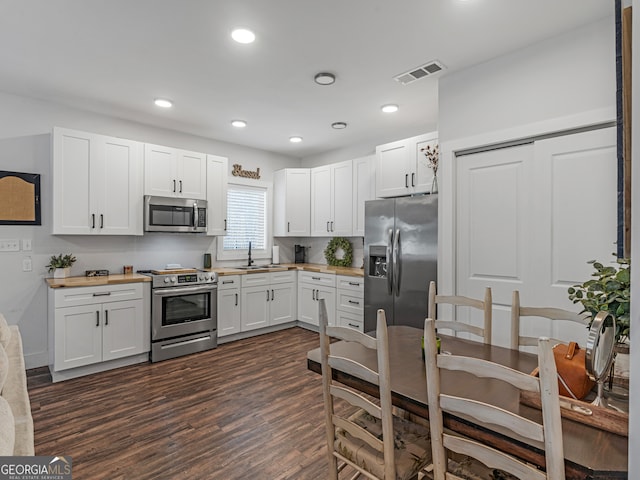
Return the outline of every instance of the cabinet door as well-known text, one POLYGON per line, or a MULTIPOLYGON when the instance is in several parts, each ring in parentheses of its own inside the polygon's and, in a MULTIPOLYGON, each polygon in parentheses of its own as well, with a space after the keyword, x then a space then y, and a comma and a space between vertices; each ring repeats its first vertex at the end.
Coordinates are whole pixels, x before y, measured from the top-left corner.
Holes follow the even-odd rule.
POLYGON ((310 173, 308 169, 296 169, 287 172, 286 206, 287 218, 287 236, 310 236, 310 173))
POLYGON ((352 228, 354 236, 364 237, 365 233, 365 229, 364 225, 365 219, 365 202, 375 198, 375 156, 364 157, 353 160, 353 223, 352 228))
POLYGON ((291 322, 296 320, 297 306, 297 290, 294 283, 276 284, 271 285, 271 295, 269 303, 270 315, 270 325, 276 325, 284 323, 291 322))
POLYGON ((318 326, 319 325, 318 316, 318 306, 315 298, 316 294, 316 290, 315 286, 308 284, 298 283, 298 320, 305 323, 318 326))
POLYGON ((218 290, 217 318, 218 334, 219 337, 241 332, 241 318, 240 291, 239 287, 229 289, 218 290))
POLYGON ((95 304, 55 309, 54 318, 54 369, 58 371, 82 366, 102 362, 102 308, 100 304, 95 304))
POLYGON ((413 145, 414 151, 412 155, 415 160, 415 174, 412 178, 413 193, 431 193, 433 180, 434 176, 433 171, 429 166, 429 162, 422 149, 428 146, 434 148, 438 142, 437 138, 432 138, 434 134, 426 134, 426 135, 418 137, 413 145))
POLYGON ((351 236, 353 233, 353 213, 352 209, 353 201, 353 165, 351 160, 331 165, 332 177, 332 203, 332 212, 331 235, 336 236, 351 236))
POLYGON ((228 158, 211 155, 207 155, 207 200, 208 204, 207 235, 226 235, 227 203, 228 163, 228 158))
POLYGON ((97 136, 92 134, 65 129, 55 128, 53 134, 53 149, 52 166, 53 188, 53 234, 91 234, 91 211, 90 198, 91 194, 90 185, 90 164, 95 152, 97 136))
POLYGON ((178 150, 177 155, 177 187, 176 196, 192 199, 200 199, 205 200, 207 193, 206 187, 207 177, 206 171, 207 167, 206 155, 201 153, 178 150))
POLYGON ((144 157, 144 195, 166 196, 171 197, 175 196, 178 190, 177 175, 177 151, 172 148, 148 144, 145 144, 144 157))
POLYGON ((105 361, 111 360, 141 353, 144 351, 144 336, 149 334, 144 328, 143 315, 143 299, 137 300, 113 302, 103 304, 103 317, 102 360, 105 361))
POLYGON ((95 188, 93 193, 98 196, 98 206, 96 210, 96 232, 101 234, 122 235, 142 235, 143 212, 142 163, 141 144, 137 142, 123 139, 105 137, 100 145, 103 155, 100 155, 102 166, 93 170, 98 172, 98 177, 92 179, 92 184, 95 188))
POLYGON ((241 301, 241 330, 246 331, 266 327, 269 323, 268 298, 270 298, 270 292, 268 284, 267 286, 261 286, 242 288, 241 301))
POLYGON ((410 193, 410 173, 408 169, 410 154, 406 141, 402 140, 376 147, 377 166, 376 171, 376 197, 380 198, 402 196, 410 193))
POLYGON ((331 231, 332 213, 332 174, 331 167, 329 165, 311 169, 310 177, 311 181, 311 235, 327 237, 332 235, 331 231))
MULTIPOLYGON (((329 325, 336 325, 336 288, 318 287, 316 290, 316 311, 318 311, 318 299, 324 299, 325 301, 327 312, 329 325)), ((316 320, 316 324, 318 324, 318 320, 316 320)))

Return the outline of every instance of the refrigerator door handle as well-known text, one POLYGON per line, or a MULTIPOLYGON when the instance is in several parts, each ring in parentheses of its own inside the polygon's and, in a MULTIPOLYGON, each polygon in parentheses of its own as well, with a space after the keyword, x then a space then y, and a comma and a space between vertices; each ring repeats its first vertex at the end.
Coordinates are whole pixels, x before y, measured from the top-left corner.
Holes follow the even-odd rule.
POLYGON ((399 244, 400 240, 400 230, 396 229, 395 235, 393 241, 393 283, 395 291, 396 296, 400 296, 400 283, 399 285, 400 275, 401 262, 400 255, 400 248, 399 244))
POLYGON ((386 250, 387 268, 387 291, 389 295, 393 295, 393 279, 392 275, 394 270, 392 255, 393 237, 393 230, 389 228, 388 233, 387 246, 386 250))

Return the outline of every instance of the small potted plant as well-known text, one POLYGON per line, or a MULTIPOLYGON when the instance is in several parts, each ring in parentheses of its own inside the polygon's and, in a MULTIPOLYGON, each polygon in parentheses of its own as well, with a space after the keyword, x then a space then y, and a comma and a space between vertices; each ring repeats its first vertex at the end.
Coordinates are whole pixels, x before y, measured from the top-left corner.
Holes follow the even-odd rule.
POLYGON ((600 311, 609 311, 616 319, 616 343, 625 344, 630 335, 630 259, 616 259, 617 266, 603 264, 594 260, 587 262, 593 265, 596 271, 591 275, 593 278, 568 289, 569 298, 574 304, 581 303, 583 307, 582 313, 590 313, 592 318, 600 311))
POLYGON ((60 254, 57 256, 53 255, 50 259, 50 263, 46 267, 49 273, 53 272, 53 278, 64 278, 69 276, 70 267, 77 261, 76 257, 71 254, 60 254))

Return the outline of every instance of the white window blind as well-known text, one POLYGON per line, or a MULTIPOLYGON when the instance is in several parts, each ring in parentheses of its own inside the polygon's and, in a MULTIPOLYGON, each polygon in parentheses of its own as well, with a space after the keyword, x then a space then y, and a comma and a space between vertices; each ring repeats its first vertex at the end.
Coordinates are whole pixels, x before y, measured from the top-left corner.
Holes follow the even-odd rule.
POLYGON ((229 184, 227 192, 227 235, 223 237, 223 247, 224 251, 235 250, 247 250, 250 242, 253 250, 266 250, 267 192, 266 188, 229 184))

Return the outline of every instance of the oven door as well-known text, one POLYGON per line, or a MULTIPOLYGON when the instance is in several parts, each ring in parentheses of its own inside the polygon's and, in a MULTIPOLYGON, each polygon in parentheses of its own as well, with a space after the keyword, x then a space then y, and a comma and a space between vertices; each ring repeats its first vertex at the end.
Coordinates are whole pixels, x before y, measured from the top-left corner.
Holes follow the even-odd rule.
POLYGON ((201 332, 215 330, 217 326, 216 318, 217 298, 217 285, 212 284, 205 285, 159 288, 152 290, 152 341, 176 337, 201 332))

